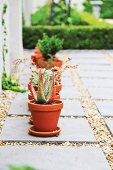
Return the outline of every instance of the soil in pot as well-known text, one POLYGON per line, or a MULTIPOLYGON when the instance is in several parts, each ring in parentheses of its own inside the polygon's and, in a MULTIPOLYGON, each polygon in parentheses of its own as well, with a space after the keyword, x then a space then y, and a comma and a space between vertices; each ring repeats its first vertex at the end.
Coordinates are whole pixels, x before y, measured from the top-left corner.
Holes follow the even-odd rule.
POLYGON ((32 101, 29 101, 28 105, 31 112, 31 113, 33 120, 34 125, 36 130, 39 132, 51 132, 56 130, 58 122, 60 115, 61 109, 63 108, 63 104, 62 101, 60 101, 56 100, 54 103, 50 104, 36 104, 32 101))

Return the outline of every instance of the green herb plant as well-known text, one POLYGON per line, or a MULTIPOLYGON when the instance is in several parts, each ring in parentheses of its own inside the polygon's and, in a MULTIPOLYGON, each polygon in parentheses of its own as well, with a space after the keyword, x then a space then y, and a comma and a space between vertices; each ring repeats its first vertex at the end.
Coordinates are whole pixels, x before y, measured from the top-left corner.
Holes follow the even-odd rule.
POLYGON ((91 4, 91 1, 89 0, 85 0, 84 4, 83 2, 84 8, 84 12, 92 13, 93 12, 93 8, 91 4))
POLYGON ((26 90, 20 87, 19 81, 14 78, 15 77, 10 76, 8 77, 6 73, 3 73, 2 76, 2 89, 5 90, 11 90, 17 92, 21 92, 22 93, 26 92, 26 90))
POLYGON ((19 166, 11 165, 10 167, 9 165, 9 170, 39 170, 37 169, 36 169, 30 166, 19 166))
POLYGON ((43 37, 43 38, 38 40, 38 46, 40 50, 43 55, 43 57, 47 60, 53 60, 55 55, 58 51, 62 49, 63 44, 63 40, 62 40, 56 37, 58 36, 55 35, 50 37, 46 34, 44 32, 43 37))

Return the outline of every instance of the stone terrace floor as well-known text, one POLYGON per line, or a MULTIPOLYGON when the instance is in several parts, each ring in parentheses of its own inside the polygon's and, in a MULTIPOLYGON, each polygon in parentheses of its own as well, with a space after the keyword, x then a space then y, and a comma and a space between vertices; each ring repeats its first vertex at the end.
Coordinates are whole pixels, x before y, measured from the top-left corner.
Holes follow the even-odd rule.
MULTIPOLYGON (((30 125, 28 122, 28 119, 30 115, 27 104, 28 102, 27 96, 28 92, 23 94, 19 93, 15 95, 12 91, 11 94, 14 98, 10 97, 10 92, 5 92, 5 94, 1 96, 0 102, 2 101, 1 108, 0 126, 1 130, 0 137, 0 170, 8 170, 7 165, 13 164, 20 165, 27 164, 32 166, 40 170, 109 170, 113 169, 113 51, 81 50, 65 50, 67 51, 62 51, 57 55, 66 60, 67 57, 72 58, 68 65, 78 65, 77 69, 70 68, 63 72, 62 80, 63 88, 61 93, 61 97, 64 102, 64 107, 61 114, 59 122, 59 126, 61 127, 61 134, 57 137, 43 138, 30 136, 28 133, 28 129, 30 125), (2 107, 6 107, 5 111, 3 111, 2 107), (9 105, 12 98, 12 102, 9 108, 9 105)), ((30 71, 29 67, 25 67, 23 74, 20 79, 21 84, 27 85, 30 75, 30 71)), ((31 51, 25 51, 25 55, 30 59, 31 51)))

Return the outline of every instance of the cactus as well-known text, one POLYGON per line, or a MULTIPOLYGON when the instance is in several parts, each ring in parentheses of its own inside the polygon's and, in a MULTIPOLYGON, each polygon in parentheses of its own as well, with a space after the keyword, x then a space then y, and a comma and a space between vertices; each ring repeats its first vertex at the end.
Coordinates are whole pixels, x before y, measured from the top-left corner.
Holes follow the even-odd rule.
POLYGON ((50 103, 54 102, 55 95, 56 95, 55 87, 54 78, 55 80, 54 73, 50 70, 42 69, 38 69, 37 76, 38 76, 37 81, 37 90, 38 90, 36 93, 33 82, 31 80, 30 85, 30 90, 35 101, 37 103, 41 104, 46 103, 50 103))

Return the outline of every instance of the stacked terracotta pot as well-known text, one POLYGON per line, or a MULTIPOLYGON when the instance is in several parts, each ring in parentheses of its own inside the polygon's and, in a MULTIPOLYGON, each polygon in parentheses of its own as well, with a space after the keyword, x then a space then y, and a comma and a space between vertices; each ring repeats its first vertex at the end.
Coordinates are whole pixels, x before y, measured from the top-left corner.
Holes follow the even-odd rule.
MULTIPOLYGON (((51 93, 51 97, 44 103, 38 103, 37 99, 39 96, 39 94, 40 90, 43 86, 39 85, 44 82, 43 81, 38 84, 38 87, 34 87, 32 80, 32 78, 30 78, 30 82, 28 84, 28 88, 30 91, 30 93, 28 95, 28 106, 31 113, 31 116, 29 120, 32 125, 29 129, 29 133, 30 135, 47 137, 52 136, 58 136, 61 130, 59 126, 58 128, 58 122, 62 108, 63 108, 63 103, 60 99, 60 92, 62 88, 61 77, 61 73, 62 61, 55 57, 54 61, 49 65, 49 69, 51 73, 51 77, 53 73, 54 79, 54 85, 50 87, 52 88, 51 93)), ((43 69, 41 68, 45 68, 45 71, 46 73, 47 61, 45 61, 39 49, 36 46, 35 50, 35 53, 31 58, 34 65, 40 73, 39 74, 39 80, 41 75, 41 78, 43 78, 43 74, 41 73, 43 69)), ((42 93, 42 92, 40 93, 41 95, 42 93)))

